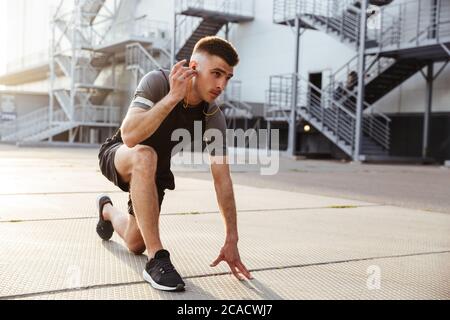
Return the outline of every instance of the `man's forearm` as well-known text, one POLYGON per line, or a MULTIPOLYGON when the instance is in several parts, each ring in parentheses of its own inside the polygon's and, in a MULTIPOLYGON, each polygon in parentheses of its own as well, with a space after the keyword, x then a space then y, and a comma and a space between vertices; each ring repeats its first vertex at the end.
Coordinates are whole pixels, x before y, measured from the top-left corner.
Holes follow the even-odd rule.
POLYGON ((225 224, 226 238, 226 242, 238 242, 237 217, 236 208, 234 196, 233 187, 231 179, 226 179, 219 182, 215 182, 215 188, 220 211, 224 219, 225 224))
POLYGON ((129 115, 127 117, 123 122, 121 129, 123 139, 127 146, 132 147, 151 136, 159 127, 164 120, 174 108, 178 102, 169 94, 153 106, 151 109, 144 113, 129 115))

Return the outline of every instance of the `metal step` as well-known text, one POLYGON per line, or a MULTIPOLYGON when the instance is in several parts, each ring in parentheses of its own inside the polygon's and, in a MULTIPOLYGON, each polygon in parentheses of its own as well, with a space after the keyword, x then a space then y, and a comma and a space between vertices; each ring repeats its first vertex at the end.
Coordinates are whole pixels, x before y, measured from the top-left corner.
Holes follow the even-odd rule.
POLYGON ((420 70, 426 65, 426 62, 413 59, 406 59, 404 60, 400 60, 396 62, 389 68, 383 72, 367 84, 365 89, 366 93, 366 101, 370 104, 374 103, 383 97, 394 89, 399 85, 408 79, 420 70))
POLYGON ((66 37, 66 38, 72 45, 76 45, 77 43, 81 44, 81 47, 85 49, 91 49, 92 47, 91 43, 87 40, 85 36, 80 30, 76 30, 75 34, 76 38, 76 43, 72 43, 73 39, 72 37, 72 33, 68 31, 69 29, 69 23, 63 20, 55 20, 55 24, 66 37))
POLYGON ((227 22, 219 20, 205 20, 205 18, 187 40, 176 55, 176 59, 180 61, 184 59, 189 60, 191 54, 194 47, 198 40, 206 36, 211 36, 216 35, 225 24, 227 22))
MULTIPOLYGON (((348 108, 334 99, 332 94, 327 91, 321 90, 299 75, 299 101, 303 105, 297 108, 298 113, 302 119, 310 123, 316 130, 320 132, 349 156, 353 157, 355 138, 356 114, 354 109, 348 108)), ((366 154, 384 155, 388 154, 390 133, 389 122, 389 118, 379 113, 374 112, 369 114, 364 114, 363 121, 363 132, 364 136, 362 149, 366 154)), ((292 86, 293 76, 280 75, 282 76, 272 76, 270 81, 271 85, 267 96, 268 98, 266 110, 266 115, 271 120, 272 115, 276 116, 277 106, 283 109, 289 110, 289 106, 284 104, 290 99, 291 92, 285 88, 292 86)), ((284 119, 281 116, 282 121, 289 121, 289 112, 285 112, 284 119)), ((279 115, 283 115, 280 109, 279 115)))
POLYGON ((64 90, 55 90, 54 93, 56 99, 61 107, 64 111, 67 116, 68 116, 71 114, 70 107, 70 97, 68 91, 64 90))
POLYGON ((44 140, 61 133, 71 129, 77 126, 77 124, 73 123, 62 123, 64 124, 60 124, 50 127, 38 133, 23 139, 23 141, 28 142, 36 141, 40 141, 44 140))
POLYGON ((84 0, 84 2, 82 5, 82 9, 83 13, 86 18, 87 21, 91 26, 92 24, 96 18, 99 12, 103 6, 106 0, 84 0))

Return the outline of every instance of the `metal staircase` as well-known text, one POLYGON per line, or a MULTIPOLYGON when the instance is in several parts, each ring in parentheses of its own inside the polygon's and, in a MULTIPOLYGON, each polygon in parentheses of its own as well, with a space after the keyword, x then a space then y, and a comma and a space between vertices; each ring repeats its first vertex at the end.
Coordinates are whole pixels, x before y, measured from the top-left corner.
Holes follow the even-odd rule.
MULTIPOLYGON (((9 142, 16 141, 40 141, 34 139, 37 138, 44 137, 48 134, 58 133, 73 128, 74 124, 67 122, 54 123, 49 126, 49 107, 45 107, 34 111, 2 126, 1 133, 1 140, 9 142)), ((63 110, 59 110, 54 114, 54 118, 65 119, 65 114, 63 110)))
MULTIPOLYGON (((405 3, 388 5, 381 8, 378 14, 379 28, 368 30, 368 37, 366 41, 367 53, 366 72, 366 101, 370 104, 374 103, 420 70, 427 64, 427 60, 439 61, 448 59, 450 51, 450 2, 446 1, 424 4, 424 1, 410 1, 405 3)), ((359 40, 360 9, 355 6, 356 0, 331 0, 325 1, 303 0, 275 0, 274 5, 274 22, 279 24, 292 25, 297 14, 301 21, 303 27, 319 30, 325 32, 339 41, 357 49, 359 40)), ((350 73, 357 71, 357 54, 352 59, 338 70, 332 77, 330 82, 336 91, 344 83, 344 87, 356 88, 356 76, 351 83, 347 83, 347 78, 350 73)))
MULTIPOLYGON (((216 35, 225 28, 225 38, 228 39, 229 23, 244 23, 254 20, 254 12, 255 8, 254 0, 176 0, 175 9, 175 33, 174 45, 175 59, 179 61, 185 59, 189 61, 193 50, 196 43, 203 37, 216 35)), ((241 81, 230 81, 225 91, 217 100, 226 118, 228 127, 236 127, 236 119, 244 119, 247 125, 248 120, 253 118, 252 107, 241 99, 241 81)))
POLYGON ((184 59, 189 60, 196 42, 206 36, 216 35, 224 26, 227 28, 226 33, 228 32, 228 23, 240 23, 252 21, 254 18, 254 0, 176 0, 175 8, 176 12, 175 19, 175 37, 174 41, 175 47, 175 58, 179 61, 184 59))
MULTIPOLYGON (((274 121, 288 121, 291 113, 293 83, 297 82, 297 103, 296 108, 297 116, 297 120, 303 119, 309 122, 318 130, 348 155, 352 157, 355 146, 355 133, 356 117, 355 112, 336 100, 331 93, 317 87, 299 75, 292 74, 272 76, 270 80, 270 87, 265 107, 265 118, 274 121)), ((363 152, 366 154, 386 154, 389 147, 390 132, 389 125, 390 120, 384 115, 373 111, 372 113, 364 114, 363 121, 363 152)))
POLYGON ((49 115, 47 120, 48 128, 23 139, 25 141, 36 141, 48 139, 52 140, 53 136, 65 131, 69 130, 69 142, 73 142, 80 126, 93 127, 116 127, 119 123, 118 107, 104 105, 105 101, 110 93, 114 91, 115 81, 115 73, 113 67, 109 76, 103 75, 102 81, 98 81, 99 76, 111 63, 112 54, 94 51, 97 39, 94 28, 96 19, 104 4, 105 0, 76 0, 71 12, 62 12, 62 0, 56 11, 53 20, 53 32, 50 67, 51 73, 50 106, 49 115), (110 108, 117 118, 94 119, 96 121, 85 117, 105 108, 110 108), (57 69, 61 70, 68 81, 67 85, 61 85, 55 73, 57 69), (65 115, 61 118, 61 110, 65 115))
POLYGON ((350 46, 356 50, 359 40, 360 10, 355 4, 356 0, 328 0, 324 1, 306 0, 274 0, 273 17, 274 23, 278 24, 294 26, 296 17, 300 18, 301 28, 318 30, 326 33, 337 40, 350 46))
POLYGON ((139 0, 116 1, 94 0, 75 0, 72 6, 67 7, 61 0, 52 20, 53 32, 49 65, 50 81, 50 105, 47 110, 41 109, 36 112, 39 117, 26 115, 18 118, 2 128, 1 140, 16 141, 25 141, 52 140, 53 136, 69 130, 69 142, 74 142, 76 138, 83 139, 84 128, 119 127, 121 118, 120 108, 114 105, 115 98, 112 94, 116 88, 116 65, 125 62, 129 71, 138 65, 141 70, 147 68, 145 59, 155 62, 158 67, 170 67, 170 39, 168 39, 168 23, 148 20, 144 17, 133 18, 139 0), (128 57, 135 55, 136 49, 140 50, 141 56, 129 63, 128 57))
MULTIPOLYGON (((95 84, 100 73, 109 63, 109 55, 92 51, 92 26, 105 1, 101 0, 77 0, 69 10, 63 7, 63 1, 61 1, 53 17, 53 34, 50 58, 50 106, 36 110, 2 126, 1 141, 38 141, 50 139, 54 136, 69 130, 70 143, 74 141, 76 133, 80 127, 115 127, 119 125, 120 114, 117 107, 102 105, 113 87, 95 84), (61 76, 66 77, 68 85, 62 84, 61 76), (56 87, 57 78, 60 85, 56 87)), ((22 82, 28 82, 25 78, 22 82)))
MULTIPOLYGON (((426 5, 418 1, 383 7, 380 12, 380 18, 385 18, 380 21, 380 29, 372 33, 373 37, 371 43, 380 45, 371 47, 367 50, 367 57, 365 73, 365 90, 366 102, 373 104, 388 93, 413 75, 420 71, 431 61, 444 61, 449 59, 450 51, 445 51, 450 45, 450 1, 444 1, 438 2, 434 5, 426 5), (394 16, 395 12, 399 15, 394 16)), ((357 83, 356 76, 348 82, 348 75, 357 69, 357 55, 347 63, 333 74, 330 82, 336 90, 341 83, 346 83, 346 87, 355 90, 357 83)))
POLYGON ((93 23, 100 11, 104 5, 106 0, 85 0, 82 6, 81 10, 84 12, 83 17, 85 20, 89 25, 93 25, 93 23))
POLYGON ((192 34, 184 44, 179 50, 176 55, 176 59, 180 61, 181 60, 186 59, 188 60, 196 43, 202 38, 209 35, 216 35, 222 28, 226 22, 221 20, 215 20, 210 19, 206 20, 202 20, 200 24, 197 27, 192 33, 192 34))
POLYGON ((243 119, 245 122, 245 128, 249 127, 248 126, 248 121, 254 118, 253 110, 251 105, 242 100, 241 96, 242 86, 242 82, 238 80, 231 80, 228 84, 224 92, 217 100, 226 119, 227 127, 235 129, 236 127, 236 121, 239 119, 243 119))
MULTIPOLYGON (((364 108, 373 104, 423 68, 426 64, 426 61, 415 59, 398 59, 375 55, 371 56, 367 56, 365 72, 365 102, 364 108)), ((334 92, 336 99, 353 110, 356 108, 356 97, 357 79, 356 75, 357 65, 357 55, 331 75, 327 90, 334 92)))
MULTIPOLYGON (((373 155, 387 154, 389 150, 389 119, 386 115, 376 112, 372 105, 420 70, 431 61, 444 61, 450 58, 450 1, 437 1, 427 3, 418 0, 389 5, 379 8, 377 28, 368 30, 366 45, 365 84, 365 95, 363 128, 362 153, 373 155), (377 128, 375 132, 368 129, 377 128)), ((355 49, 359 48, 359 34, 360 10, 353 0, 331 0, 325 1, 303 0, 274 0, 274 23, 293 26, 297 17, 303 28, 315 29, 326 33, 341 42, 355 49)), ((314 88, 315 92, 327 95, 327 99, 333 102, 332 106, 342 108, 356 116, 357 86, 357 54, 352 59, 332 74, 325 88, 314 88)), ((288 120, 286 114, 291 110, 278 110, 280 106, 271 102, 281 89, 271 86, 267 104, 276 113, 269 113, 269 118, 288 120)), ((341 146, 338 138, 336 144, 351 156, 348 150, 353 148, 351 144, 341 146)), ((323 131, 321 124, 316 122, 318 130, 323 131)), ((317 103, 310 108, 315 109, 319 104, 317 103)), ((289 103, 293 100, 287 96, 289 103)))
POLYGON ((170 69, 170 55, 164 50, 158 50, 159 54, 157 56, 155 53, 151 54, 142 44, 138 43, 133 43, 126 46, 126 66, 127 70, 131 70, 136 72, 137 81, 147 73, 152 70, 161 69, 170 69))
MULTIPOLYGON (((24 57, 19 60, 9 64, 7 73, 0 76, 0 84, 7 85, 18 85, 48 79, 48 75, 50 72, 50 67, 48 50, 24 57)), ((92 25, 97 17, 105 2, 105 0, 85 0, 81 2, 81 9, 83 20, 82 25, 92 25)), ((66 33, 70 32, 70 20, 65 16, 62 15, 54 21, 59 33, 66 33)), ((86 26, 85 28, 76 31, 76 37, 83 47, 89 48, 90 44, 88 40, 90 31, 86 26)), ((56 74, 61 77, 61 70, 59 70, 57 65, 56 74)), ((65 70, 64 74, 67 74, 67 70, 65 70)))

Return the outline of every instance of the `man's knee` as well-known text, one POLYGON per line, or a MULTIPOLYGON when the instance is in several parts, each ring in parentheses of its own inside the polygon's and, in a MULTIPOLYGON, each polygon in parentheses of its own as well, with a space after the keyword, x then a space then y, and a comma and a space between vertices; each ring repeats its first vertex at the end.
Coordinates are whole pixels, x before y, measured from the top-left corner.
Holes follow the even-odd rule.
POLYGON ((135 147, 135 149, 132 160, 133 164, 133 171, 137 171, 142 174, 153 174, 156 172, 157 164, 158 159, 156 151, 150 146, 139 145, 135 147))
POLYGON ((134 253, 135 255, 139 255, 143 253, 145 251, 146 247, 142 237, 140 234, 140 232, 137 228, 132 228, 127 230, 126 234, 124 239, 128 248, 130 252, 134 253))
POLYGON ((146 248, 144 241, 134 241, 136 242, 128 243, 127 246, 129 250, 129 251, 136 255, 142 255, 146 248))

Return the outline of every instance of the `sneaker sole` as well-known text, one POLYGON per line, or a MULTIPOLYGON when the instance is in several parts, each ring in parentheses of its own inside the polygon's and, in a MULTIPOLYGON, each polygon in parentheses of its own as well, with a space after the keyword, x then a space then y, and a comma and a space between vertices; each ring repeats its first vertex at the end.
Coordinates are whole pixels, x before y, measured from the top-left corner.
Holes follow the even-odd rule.
MULTIPOLYGON (((109 196, 105 194, 101 194, 97 196, 96 202, 97 212, 99 212, 100 208, 100 199, 103 197, 108 197, 109 199, 109 196)), ((113 228, 111 234, 108 238, 109 239, 105 239, 99 234, 98 234, 103 241, 109 241, 111 238, 114 232, 114 230, 113 228)), ((98 228, 99 223, 98 225, 97 223, 97 228, 98 228)), ((99 232, 97 229, 97 234, 99 232)), ((112 224, 111 227, 112 228, 112 224)))
POLYGON ((146 282, 150 283, 153 288, 164 291, 184 291, 185 286, 183 284, 179 284, 175 287, 169 287, 161 285, 155 282, 148 273, 147 273, 145 269, 143 272, 143 277, 146 282))

